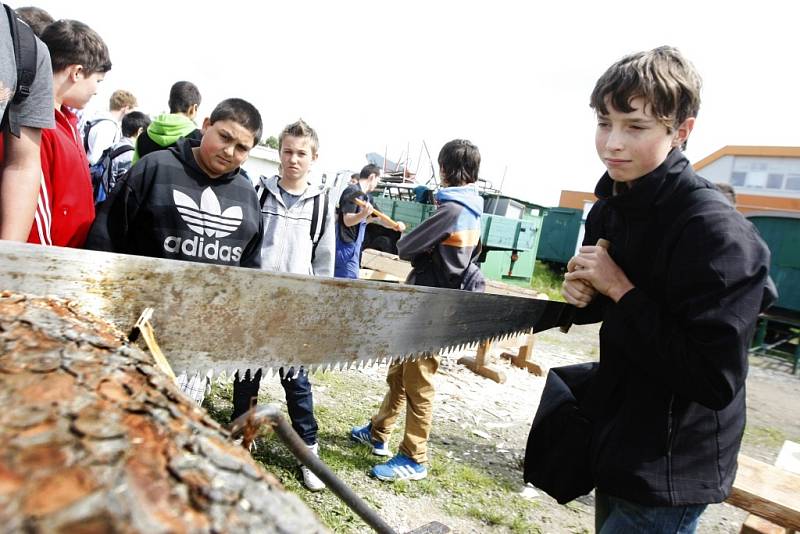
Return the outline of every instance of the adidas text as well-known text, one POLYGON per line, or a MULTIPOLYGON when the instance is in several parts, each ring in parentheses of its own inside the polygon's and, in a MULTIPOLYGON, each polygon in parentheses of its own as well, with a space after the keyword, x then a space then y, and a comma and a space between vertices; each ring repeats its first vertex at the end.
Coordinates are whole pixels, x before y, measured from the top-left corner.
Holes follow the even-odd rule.
POLYGON ((239 262, 242 252, 242 247, 233 247, 226 245, 220 245, 219 240, 215 240, 206 242, 204 237, 195 236, 190 239, 185 239, 175 236, 168 236, 165 240, 163 246, 165 251, 172 253, 178 253, 190 257, 196 257, 227 262, 239 262))

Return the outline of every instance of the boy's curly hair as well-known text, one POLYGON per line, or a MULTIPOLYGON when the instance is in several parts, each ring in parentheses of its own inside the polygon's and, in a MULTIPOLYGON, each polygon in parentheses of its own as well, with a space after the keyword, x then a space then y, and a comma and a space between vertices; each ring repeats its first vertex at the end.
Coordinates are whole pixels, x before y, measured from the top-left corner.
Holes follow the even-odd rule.
POLYGON ((112 111, 120 110, 126 107, 136 107, 138 104, 136 97, 130 92, 126 90, 120 89, 113 92, 109 100, 109 109, 112 111))
POLYGON ((591 95, 590 106, 600 114, 608 114, 606 98, 609 97, 613 107, 627 114, 635 109, 629 104, 632 99, 642 97, 654 116, 665 125, 670 133, 688 118, 697 116, 700 105, 700 93, 702 81, 694 66, 674 47, 662 46, 652 50, 631 54, 614 63, 598 80, 591 95))

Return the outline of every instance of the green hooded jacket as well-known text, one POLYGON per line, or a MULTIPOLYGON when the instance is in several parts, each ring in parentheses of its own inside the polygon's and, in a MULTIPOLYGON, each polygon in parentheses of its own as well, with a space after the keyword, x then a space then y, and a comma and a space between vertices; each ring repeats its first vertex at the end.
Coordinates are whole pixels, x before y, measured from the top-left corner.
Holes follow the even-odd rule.
MULTIPOLYGON (((150 140, 161 148, 165 148, 174 144, 177 140, 186 136, 197 129, 196 124, 186 116, 182 114, 161 114, 154 119, 143 136, 147 136, 150 140)), ((147 141, 141 138, 136 144, 136 149, 133 158, 133 163, 136 163, 140 158, 139 149, 140 143, 147 141)))

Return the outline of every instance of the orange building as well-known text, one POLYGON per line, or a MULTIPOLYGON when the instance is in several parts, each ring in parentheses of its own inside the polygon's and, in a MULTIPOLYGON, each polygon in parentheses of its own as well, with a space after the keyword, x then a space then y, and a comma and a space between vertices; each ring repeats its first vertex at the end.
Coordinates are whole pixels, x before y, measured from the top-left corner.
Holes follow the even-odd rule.
MULTIPOLYGON (((791 212, 800 214, 800 147, 750 146, 736 146, 728 145, 693 164, 697 173, 714 183, 727 183, 734 187, 737 197, 737 207, 742 213, 755 212, 791 212)), ((596 200, 592 192, 569 191, 565 190, 561 194, 559 206, 584 210, 587 206, 596 200)))

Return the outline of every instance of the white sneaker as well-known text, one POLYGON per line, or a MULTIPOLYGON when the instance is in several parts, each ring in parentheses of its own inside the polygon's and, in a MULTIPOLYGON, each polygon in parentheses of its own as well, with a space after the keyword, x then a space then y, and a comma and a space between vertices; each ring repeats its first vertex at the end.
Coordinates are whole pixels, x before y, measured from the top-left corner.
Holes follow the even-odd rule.
MULTIPOLYGON (((316 492, 323 490, 326 486, 324 482, 317 477, 309 468, 304 465, 301 465, 301 470, 304 484, 308 490, 316 492)), ((313 445, 306 445, 315 456, 319 457, 318 450, 319 445, 316 443, 313 445)))

